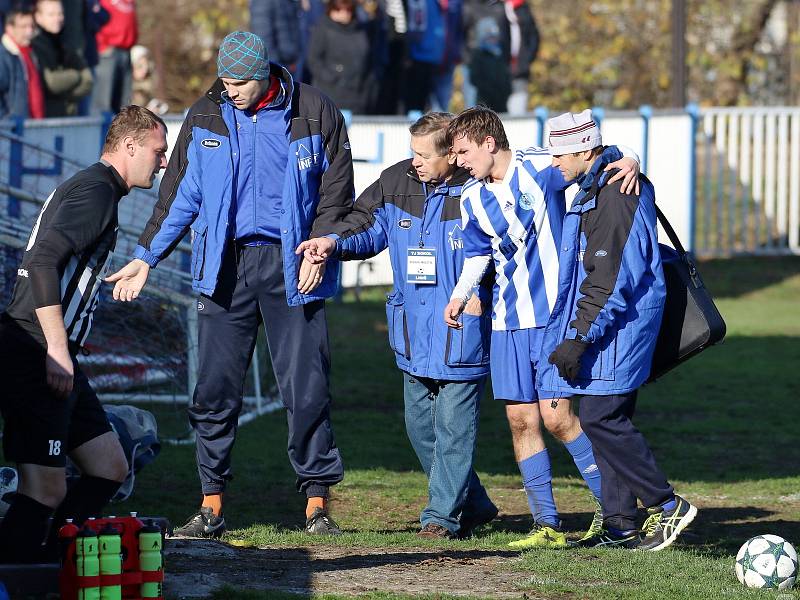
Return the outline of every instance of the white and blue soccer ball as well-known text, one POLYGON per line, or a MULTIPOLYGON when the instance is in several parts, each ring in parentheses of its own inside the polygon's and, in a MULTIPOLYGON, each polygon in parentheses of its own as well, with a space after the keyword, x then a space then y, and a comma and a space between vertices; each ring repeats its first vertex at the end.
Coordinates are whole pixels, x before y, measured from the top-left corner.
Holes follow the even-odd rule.
POLYGON ((0 467, 0 517, 5 515, 8 509, 11 498, 17 489, 18 481, 17 471, 13 468, 9 467, 0 467))
POLYGON ((776 589, 783 590, 792 588, 798 575, 798 560, 796 550, 789 542, 777 535, 766 534, 753 537, 743 544, 737 553, 735 568, 737 577, 742 584, 752 588, 776 589))

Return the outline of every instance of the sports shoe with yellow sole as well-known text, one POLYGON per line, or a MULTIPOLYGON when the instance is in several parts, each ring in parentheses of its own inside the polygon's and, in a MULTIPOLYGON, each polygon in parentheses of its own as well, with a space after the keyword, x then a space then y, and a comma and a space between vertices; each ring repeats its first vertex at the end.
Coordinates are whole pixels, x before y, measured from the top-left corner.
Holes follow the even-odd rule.
POLYGON ((593 516, 592 521, 587 531, 582 538, 580 538, 579 542, 584 542, 604 533, 605 533, 603 522, 603 516, 602 507, 599 501, 591 494, 591 498, 595 506, 595 510, 593 516))
POLYGON ((522 539, 511 542, 507 546, 516 549, 545 548, 566 548, 568 544, 566 536, 560 528, 552 525, 536 523, 528 536, 522 539))

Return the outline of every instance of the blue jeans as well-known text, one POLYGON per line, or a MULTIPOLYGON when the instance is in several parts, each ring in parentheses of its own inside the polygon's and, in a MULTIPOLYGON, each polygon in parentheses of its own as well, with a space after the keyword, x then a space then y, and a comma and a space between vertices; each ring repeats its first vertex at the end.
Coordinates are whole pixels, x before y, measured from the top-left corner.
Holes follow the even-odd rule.
POLYGON ((429 500, 419 519, 423 526, 433 523, 443 526, 456 535, 459 531, 461 519, 475 519, 494 512, 494 507, 472 466, 477 434, 480 400, 486 377, 475 381, 457 382, 414 377, 404 372, 404 398, 407 435, 429 480, 429 500))

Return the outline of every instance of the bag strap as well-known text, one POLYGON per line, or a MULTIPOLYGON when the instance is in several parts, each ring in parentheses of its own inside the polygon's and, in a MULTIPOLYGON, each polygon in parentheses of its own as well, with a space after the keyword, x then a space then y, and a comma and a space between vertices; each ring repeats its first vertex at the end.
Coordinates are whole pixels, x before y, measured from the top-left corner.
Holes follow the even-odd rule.
POLYGON ((669 222, 666 217, 657 205, 655 206, 658 221, 662 226, 676 251, 678 251, 683 258, 687 253, 670 223, 669 222))
POLYGON ((704 286, 696 265, 690 254, 685 250, 673 228, 659 207, 655 205, 656 212, 658 221, 665 231, 674 248, 678 253, 681 259, 687 266, 689 275, 696 289, 704 286))

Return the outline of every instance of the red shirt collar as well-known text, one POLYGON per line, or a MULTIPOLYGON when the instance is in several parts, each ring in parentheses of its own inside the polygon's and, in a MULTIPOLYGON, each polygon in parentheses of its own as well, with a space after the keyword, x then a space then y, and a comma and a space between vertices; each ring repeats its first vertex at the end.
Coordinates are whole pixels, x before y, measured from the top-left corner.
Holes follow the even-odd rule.
POLYGON ((270 105, 278 95, 280 91, 280 82, 277 77, 270 76, 270 85, 265 94, 250 110, 254 113, 270 105))

